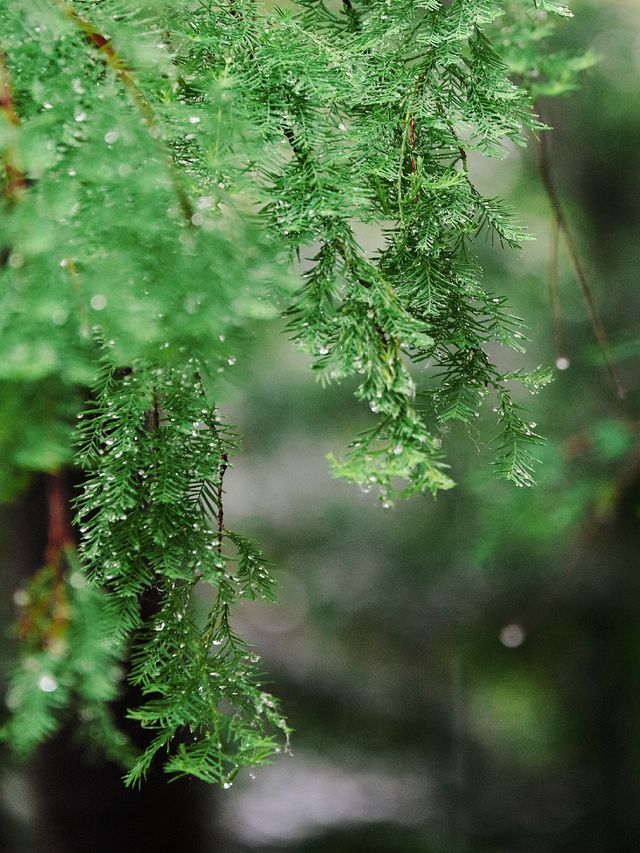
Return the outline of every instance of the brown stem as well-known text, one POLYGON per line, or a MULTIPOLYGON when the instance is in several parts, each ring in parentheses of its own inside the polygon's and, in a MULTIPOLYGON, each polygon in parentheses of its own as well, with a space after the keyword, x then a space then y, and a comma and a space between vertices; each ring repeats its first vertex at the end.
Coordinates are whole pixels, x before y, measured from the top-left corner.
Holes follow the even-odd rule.
MULTIPOLYGON (((28 181, 25 174, 16 163, 17 159, 11 145, 6 151, 4 157, 4 168, 6 176, 6 182, 3 188, 3 193, 8 200, 12 202, 17 201, 22 190, 27 189, 28 181)), ((17 128, 20 124, 20 119, 16 110, 13 96, 10 76, 4 54, 0 51, 0 111, 9 125, 17 128)))
POLYGON ((219 484, 218 484, 216 500, 218 510, 217 515, 217 548, 219 555, 222 549, 224 522, 223 487, 224 476, 228 468, 229 461, 227 454, 223 452, 221 456, 221 462, 219 470, 219 484))
MULTIPOLYGON (((416 148, 415 131, 415 117, 411 116, 410 122, 409 133, 409 140, 411 151, 411 169, 412 173, 416 173, 416 167, 415 152, 416 148)), ((417 202, 417 196, 415 200, 417 202)))
POLYGON ((621 380, 616 366, 611 356, 609 339, 599 316, 594 297, 576 247, 572 234, 568 226, 557 190, 553 179, 548 139, 545 132, 541 132, 539 140, 539 161, 541 178, 575 275, 581 289, 588 311, 595 336, 603 356, 612 382, 619 398, 624 400, 626 392, 621 380))
POLYGON ((558 283, 559 232, 560 228, 556 217, 554 217, 552 224, 551 243, 549 263, 549 287, 553 313, 556 350, 558 359, 562 359, 566 358, 566 350, 564 328, 558 283))
POLYGON ((17 126, 21 123, 16 111, 12 91, 10 78, 4 54, 0 52, 0 110, 4 113, 5 117, 10 124, 17 126))
POLYGON ((75 538, 69 517, 69 508, 64 478, 61 472, 46 475, 47 487, 48 527, 48 536, 45 554, 45 564, 60 570, 60 558, 66 549, 75 546, 75 538))
POLYGON ((150 423, 151 429, 155 432, 159 431, 160 425, 160 415, 158 398, 156 393, 154 391, 153 396, 152 408, 150 412, 150 423))

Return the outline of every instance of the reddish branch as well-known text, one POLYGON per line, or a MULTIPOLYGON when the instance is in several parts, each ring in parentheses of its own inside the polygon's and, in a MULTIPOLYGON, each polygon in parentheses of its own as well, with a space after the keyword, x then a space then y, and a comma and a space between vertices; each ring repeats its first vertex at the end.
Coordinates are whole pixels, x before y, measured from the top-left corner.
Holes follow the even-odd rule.
POLYGON ((69 505, 63 476, 60 472, 47 475, 48 536, 45 554, 45 564, 58 570, 60 565, 61 557, 66 549, 75 547, 75 537, 69 516, 69 505))
POLYGON ((12 93, 10 79, 4 55, 0 52, 0 108, 4 114, 8 122, 13 125, 18 126, 20 121, 16 111, 12 93))
POLYGON ((65 552, 69 549, 75 548, 75 536, 71 525, 68 500, 63 474, 59 472, 46 475, 47 508, 48 512, 47 541, 44 557, 44 566, 35 576, 31 584, 28 603, 18 622, 18 632, 21 640, 46 648, 63 639, 69 623, 69 609, 67 592, 64 576, 65 552))
MULTIPOLYGON (((0 51, 0 112, 9 125, 17 128, 20 124, 20 120, 15 107, 10 78, 4 55, 0 51)), ((17 164, 15 155, 9 147, 4 156, 4 168, 6 176, 6 181, 3 191, 5 197, 11 201, 16 201, 21 191, 29 185, 24 173, 17 164)))

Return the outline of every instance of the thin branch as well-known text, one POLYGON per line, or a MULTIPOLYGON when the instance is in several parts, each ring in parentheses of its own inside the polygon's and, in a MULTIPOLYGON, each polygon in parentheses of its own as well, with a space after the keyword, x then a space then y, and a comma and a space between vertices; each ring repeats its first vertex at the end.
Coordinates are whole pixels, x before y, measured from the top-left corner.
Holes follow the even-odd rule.
POLYGON ((552 302, 557 363, 561 360, 567 361, 564 327, 558 282, 559 238, 560 227, 557 219, 554 215, 552 223, 551 242, 548 274, 550 297, 552 302))
POLYGON ((45 564, 55 568, 59 574, 60 568, 60 559, 66 548, 75 547, 75 536, 70 522, 66 490, 63 476, 61 472, 56 472, 47 476, 48 538, 45 553, 45 564))
POLYGON ((626 392, 618 372, 617 367, 611 356, 609 339, 599 316, 594 297, 581 261, 571 232, 568 226, 557 190, 553 179, 548 139, 546 133, 542 132, 539 139, 539 164, 542 181, 561 235, 577 280, 581 288, 584 300, 586 304, 595 336, 605 361, 612 382, 619 398, 624 400, 626 392))
POLYGON ((224 451, 221 455, 221 461, 219 469, 219 481, 216 494, 217 514, 217 546, 218 554, 221 554, 222 548, 224 524, 223 483, 224 477, 229 465, 228 455, 224 451))

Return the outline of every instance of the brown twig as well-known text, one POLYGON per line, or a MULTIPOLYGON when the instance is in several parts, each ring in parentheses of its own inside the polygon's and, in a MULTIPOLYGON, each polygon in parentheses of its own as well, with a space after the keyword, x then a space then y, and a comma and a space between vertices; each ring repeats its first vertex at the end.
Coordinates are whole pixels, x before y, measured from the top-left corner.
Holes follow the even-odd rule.
POLYGON ((222 548, 224 524, 223 483, 224 477, 229 465, 228 455, 224 452, 221 455, 221 461, 219 469, 219 481, 216 493, 217 515, 217 546, 218 554, 221 554, 222 548))
POLYGON ((69 507, 64 479, 62 472, 55 472, 46 476, 47 488, 48 528, 48 535, 45 553, 45 564, 54 568, 59 574, 61 565, 61 557, 66 549, 75 547, 75 537, 69 516, 69 507))
MULTIPOLYGON (((411 169, 412 173, 416 173, 416 164, 415 155, 416 149, 415 126, 415 117, 411 115, 409 130, 409 140, 411 152, 411 169)), ((415 200, 417 202, 417 196, 415 200)))
POLYGON ((594 297, 585 272, 574 240, 565 217, 562 205, 553 179, 548 139, 545 132, 541 132, 539 140, 539 162, 541 178, 555 218, 559 232, 562 238, 576 278, 580 286, 588 311, 595 336, 604 359, 612 382, 619 398, 624 400, 626 392, 618 372, 617 367, 611 356, 608 337, 598 313, 594 297))
POLYGON ((559 237, 560 228, 556 217, 554 216, 552 223, 551 239, 548 280, 553 313, 555 341, 557 358, 566 360, 566 350, 564 328, 558 283, 559 237))
MULTIPOLYGON (((28 181, 25 174, 18 165, 15 152, 10 145, 4 154, 4 168, 6 176, 6 182, 2 192, 11 203, 17 201, 22 190, 27 189, 28 181)), ((19 127, 20 119, 16 110, 13 96, 10 76, 4 55, 0 51, 0 112, 7 123, 13 127, 19 127)))

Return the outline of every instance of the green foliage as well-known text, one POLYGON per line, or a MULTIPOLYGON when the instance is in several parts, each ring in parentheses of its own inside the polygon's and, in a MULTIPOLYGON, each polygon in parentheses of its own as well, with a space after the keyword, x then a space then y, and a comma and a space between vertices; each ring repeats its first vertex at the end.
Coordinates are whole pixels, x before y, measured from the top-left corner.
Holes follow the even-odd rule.
POLYGON ((135 364, 131 370, 114 372, 106 366, 91 408, 83 416, 79 460, 88 474, 77 513, 83 540, 80 556, 91 580, 105 590, 115 636, 124 638, 139 628, 133 648, 131 682, 140 686, 146 702, 129 715, 155 734, 153 741, 126 776, 128 784, 140 781, 155 754, 181 736, 178 750, 165 764, 171 774, 189 773, 207 781, 227 784, 240 767, 261 762, 277 748, 267 726, 289 732, 273 698, 260 688, 256 657, 230 627, 230 609, 237 599, 272 598, 272 582, 264 558, 249 540, 224 528, 222 495, 223 477, 236 442, 208 403, 193 361, 185 372, 135 364), (215 588, 214 600, 204 624, 199 624, 190 600, 205 584, 215 588))
POLYGON ((44 739, 54 733, 60 724, 60 711, 73 706, 78 718, 78 734, 90 749, 101 751, 114 760, 128 763, 132 754, 124 736, 115 725, 108 706, 118 695, 123 672, 120 661, 124 653, 124 644, 114 633, 114 619, 105 606, 104 594, 86 582, 74 551, 67 550, 56 565, 47 565, 36 574, 27 587, 16 594, 21 610, 18 626, 21 643, 21 655, 11 675, 7 703, 12 715, 0 730, 0 739, 6 741, 20 755, 27 755, 44 739))
MULTIPOLYGON (((568 14, 557 2, 507 4, 501 0, 367 0, 330 4, 306 0, 273 12, 250 0, 205 3, 39 0, 3 0, 1 150, 4 161, 0 377, 6 389, 19 388, 20 413, 0 435, 6 466, 0 481, 4 494, 22 471, 55 471, 72 459, 68 435, 74 414, 81 418, 79 446, 72 458, 87 474, 78 509, 82 569, 103 598, 116 643, 133 645, 131 679, 143 692, 144 704, 130 712, 155 738, 127 775, 129 783, 140 781, 157 751, 169 751, 166 771, 227 784, 239 767, 265 760, 278 748, 275 734, 288 732, 274 699, 262 690, 254 658, 230 625, 230 607, 241 597, 271 597, 271 580, 262 554, 223 524, 223 477, 237 443, 217 412, 228 374, 256 320, 285 310, 294 342, 313 356, 313 368, 322 381, 350 380, 376 417, 332 468, 365 489, 378 487, 382 500, 452 487, 437 432, 450 419, 472 424, 488 397, 498 404, 497 472, 518 485, 531 485, 537 435, 509 394, 512 381, 537 386, 539 374, 505 373, 491 354, 503 346, 522 352, 521 323, 483 282, 473 244, 480 235, 515 248, 526 236, 499 198, 484 198, 473 184, 468 152, 503 157, 507 140, 522 145, 527 128, 538 128, 527 90, 511 77, 519 57, 502 58, 491 34, 509 31, 527 69, 548 27, 548 13, 568 14), (203 586, 214 589, 209 614, 201 624, 190 602, 203 586), (382 236, 373 254, 357 238, 360 226, 373 226, 382 236), (302 284, 294 288, 290 262, 304 256, 302 284)), ((66 670, 60 668, 51 696, 38 697, 31 688, 14 707, 16 721, 40 700, 39 723, 24 749, 54 729, 53 715, 71 701, 66 670)), ((0 415, 16 407, 7 393, 0 415)))

